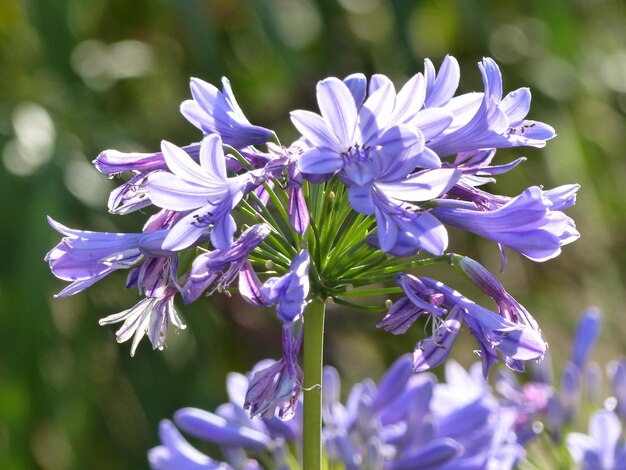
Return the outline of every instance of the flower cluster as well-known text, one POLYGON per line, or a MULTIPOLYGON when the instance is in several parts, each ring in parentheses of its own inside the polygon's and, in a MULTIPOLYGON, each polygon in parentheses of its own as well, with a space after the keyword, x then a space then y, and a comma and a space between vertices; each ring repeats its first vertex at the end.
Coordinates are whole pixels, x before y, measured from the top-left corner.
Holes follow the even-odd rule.
MULTIPOLYGON (((515 429, 520 444, 528 446, 541 431, 549 437, 545 440, 537 440, 542 445, 535 453, 556 456, 559 460, 553 462, 552 468, 572 468, 572 463, 578 468, 587 470, 602 469, 610 470, 626 468, 626 445, 622 425, 626 418, 626 358, 622 357, 609 363, 607 369, 610 385, 611 395, 601 402, 603 375, 599 364, 588 359, 598 337, 601 323, 601 315, 597 309, 591 308, 584 312, 578 324, 569 360, 562 369, 559 385, 555 384, 550 360, 545 360, 531 370, 532 380, 521 385, 514 375, 502 369, 496 377, 495 387, 506 403, 516 409, 517 417, 515 429), (573 431, 588 421, 588 434, 573 431), (566 447, 569 453, 553 452, 554 447, 566 447)), ((528 457, 532 460, 536 456, 532 454, 528 457)))
MULTIPOLYGON (((341 385, 338 372, 330 366, 324 370, 323 443, 329 466, 350 469, 511 469, 524 462, 519 468, 567 468, 615 470, 626 468, 626 443, 622 424, 626 418, 626 359, 620 358, 608 364, 611 396, 600 403, 602 375, 598 364, 588 359, 599 332, 601 317, 597 309, 591 308, 584 313, 578 325, 569 361, 563 371, 558 389, 553 382, 549 359, 544 361, 530 372, 534 378, 522 384, 507 369, 499 369, 495 377, 494 394, 483 377, 480 364, 475 364, 467 372, 455 361, 446 361, 444 382, 438 382, 435 376, 426 372, 412 374, 412 358, 407 355, 397 359, 377 384, 369 378, 356 384, 347 392, 345 404, 340 401, 341 385), (588 434, 574 431, 580 425, 586 428, 588 420, 588 434)), ((266 468, 299 468, 302 434, 302 415, 298 412, 291 421, 282 421, 275 416, 252 418, 241 412, 249 377, 232 372, 227 379, 229 402, 219 406, 215 413, 186 407, 174 413, 174 422, 163 420, 160 426, 161 445, 152 449, 147 456, 154 470, 192 469, 261 468, 259 462, 266 468), (192 446, 179 431, 221 447, 223 461, 213 460, 192 446)), ((256 368, 265 368, 263 361, 256 368)))
POLYGON ((253 415, 288 417, 294 415, 303 375, 298 362, 308 303, 325 301, 382 313, 382 306, 350 302, 354 295, 368 295, 367 288, 396 279, 398 287, 386 291, 407 294, 392 306, 380 326, 395 333, 404 332, 419 315, 432 320, 434 335, 419 342, 414 354, 413 369, 420 372, 441 363, 463 324, 477 337, 485 374, 500 357, 514 370, 522 370, 525 360, 541 358, 546 348, 535 320, 504 289, 493 275, 471 259, 445 253, 449 244, 446 225, 461 228, 495 242, 503 252, 508 247, 537 262, 551 259, 579 236, 573 221, 562 211, 574 204, 578 185, 568 185, 549 190, 534 186, 513 197, 487 193, 481 186, 520 164, 522 160, 493 165, 496 149, 521 146, 542 147, 556 134, 548 124, 526 119, 531 99, 529 89, 521 88, 504 95, 500 70, 491 58, 478 63, 484 86, 483 92, 456 95, 460 77, 457 61, 448 55, 437 72, 431 61, 397 91, 387 76, 354 74, 343 79, 327 78, 317 84, 318 113, 302 110, 291 111, 291 121, 302 136, 289 146, 282 146, 273 131, 250 123, 239 106, 226 78, 221 90, 199 79, 191 79, 192 99, 182 103, 181 112, 202 134, 199 141, 180 147, 164 140, 158 153, 130 153, 105 149, 93 163, 106 177, 127 177, 110 195, 109 212, 119 214, 153 211, 140 233, 103 233, 69 229, 50 219, 50 225, 64 237, 45 257, 54 275, 71 283, 57 295, 74 295, 116 270, 129 269, 126 287, 136 287, 141 298, 134 307, 102 319, 100 324, 123 323, 117 332, 118 343, 132 339, 131 355, 146 334, 154 349, 163 349, 170 329, 186 328, 173 303, 177 295, 187 304, 204 294, 239 292, 252 305, 275 308, 283 327, 284 357, 254 374, 244 403, 253 415), (438 281, 406 273, 408 269, 440 261, 452 261, 498 304, 498 312, 485 309, 438 281))
MULTIPOLYGON (((329 466, 350 469, 426 469, 439 470, 492 468, 502 470, 512 469, 525 454, 513 431, 517 415, 514 407, 500 404, 490 392, 478 365, 467 372, 457 363, 449 361, 446 366, 446 382, 439 383, 434 375, 428 373, 412 374, 412 357, 405 355, 398 359, 377 384, 369 378, 359 383, 348 392, 346 404, 340 401, 340 380, 338 372, 332 366, 324 369, 323 442, 329 466)), ((227 380, 229 402, 219 406, 214 413, 194 408, 183 408, 175 413, 174 422, 164 419, 160 425, 161 445, 149 451, 150 466, 155 470, 259 468, 297 469, 301 450, 302 416, 298 413, 289 421, 282 421, 276 417, 252 418, 241 412, 250 378, 240 374, 230 373, 227 380), (181 434, 180 430, 192 437, 221 447, 222 460, 214 460, 194 447, 181 434)))

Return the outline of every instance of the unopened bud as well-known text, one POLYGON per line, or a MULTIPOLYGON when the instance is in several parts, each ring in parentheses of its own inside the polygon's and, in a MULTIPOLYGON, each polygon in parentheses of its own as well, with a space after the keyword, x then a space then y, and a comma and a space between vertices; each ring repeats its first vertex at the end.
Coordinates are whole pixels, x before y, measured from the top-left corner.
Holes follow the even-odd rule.
POLYGON ((334 300, 333 297, 330 296, 325 299, 325 303, 328 305, 330 305, 334 304, 334 300))
POLYGON ((331 191, 329 195, 329 199, 334 202, 334 201, 336 198, 336 193, 335 195, 334 191, 331 191))
POLYGON ((265 268, 268 270, 270 270, 274 268, 274 262, 271 260, 267 260, 265 263, 265 268))
POLYGON ((389 299, 388 298, 385 302, 385 307, 388 309, 392 307, 393 303, 393 301, 389 299))

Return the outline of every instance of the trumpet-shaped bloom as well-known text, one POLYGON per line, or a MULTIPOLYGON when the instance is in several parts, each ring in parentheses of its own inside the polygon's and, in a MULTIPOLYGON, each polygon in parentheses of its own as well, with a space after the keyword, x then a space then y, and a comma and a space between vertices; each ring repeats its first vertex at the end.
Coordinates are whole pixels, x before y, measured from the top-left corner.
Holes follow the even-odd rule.
POLYGON ((196 127, 207 135, 215 133, 219 135, 224 143, 239 148, 266 143, 274 135, 273 131, 250 123, 239 106, 232 91, 229 80, 223 76, 222 81, 223 88, 221 92, 214 86, 200 79, 192 78, 190 85, 193 100, 186 100, 181 105, 181 113, 196 127))
POLYGON ((485 376, 498 358, 496 350, 500 351, 508 367, 516 367, 519 361, 541 358, 547 347, 539 332, 528 325, 514 323, 487 309, 476 304, 458 292, 438 281, 425 277, 417 278, 411 275, 401 273, 396 278, 396 282, 404 291, 412 306, 405 299, 401 299, 403 308, 391 310, 378 327, 395 327, 394 316, 401 319, 415 317, 415 306, 424 313, 429 312, 438 323, 443 316, 443 323, 439 323, 433 336, 418 343, 414 355, 414 367, 418 370, 426 370, 441 363, 446 357, 462 322, 466 324, 479 343, 485 376))
POLYGON ((299 320, 306 306, 310 285, 308 274, 311 261, 308 250, 301 250, 293 259, 288 272, 282 276, 270 278, 262 284, 252 270, 246 271, 240 279, 240 290, 247 301, 258 306, 266 306, 277 305, 277 315, 284 323, 290 323, 299 320))
POLYGON ((212 294, 215 290, 229 286, 237 276, 252 269, 246 257, 270 234, 270 226, 266 224, 259 224, 249 228, 228 248, 221 250, 217 249, 197 256, 193 262, 187 281, 182 290, 183 297, 186 304, 194 301, 207 289, 209 289, 208 295, 212 294))
POLYGON ((166 257, 176 254, 172 251, 163 250, 161 244, 168 234, 167 230, 158 230, 148 233, 121 233, 82 231, 68 228, 48 217, 48 221, 53 228, 65 236, 45 257, 53 274, 60 279, 72 282, 56 296, 58 297, 68 296, 80 292, 106 276, 115 270, 131 268, 145 257, 166 257))
POLYGON ((563 245, 573 242, 580 236, 572 219, 554 207, 561 208, 574 202, 571 191, 567 191, 566 202, 562 202, 555 192, 547 194, 537 186, 526 189, 522 194, 491 210, 486 210, 471 202, 450 199, 438 201, 437 206, 433 211, 434 215, 443 222, 466 230, 513 249, 535 261, 544 261, 558 256, 563 245))
POLYGON ((185 152, 179 147, 164 141, 162 145, 162 151, 168 167, 172 173, 161 171, 150 174, 148 182, 148 193, 153 204, 163 208, 186 213, 173 227, 164 242, 164 249, 181 250, 194 244, 211 225, 211 241, 216 248, 225 249, 231 245, 236 227, 231 211, 239 202, 244 194, 244 190, 251 180, 250 173, 228 179, 226 171, 226 163, 219 135, 213 134, 206 137, 201 144, 198 164, 185 152))
POLYGON ((282 358, 268 366, 254 372, 251 379, 245 398, 244 408, 249 411, 251 417, 258 416, 270 418, 276 415, 283 420, 290 420, 295 414, 303 379, 303 373, 297 361, 302 343, 302 328, 294 336, 294 322, 283 324, 282 346, 284 354, 282 358))
POLYGON ((185 329, 186 325, 181 320, 174 306, 173 299, 177 291, 174 287, 169 287, 158 297, 146 297, 130 309, 111 315, 100 320, 99 325, 106 325, 120 322, 124 322, 116 333, 116 339, 118 343, 122 343, 132 338, 131 357, 135 354, 137 346, 142 338, 147 335, 154 349, 164 349, 167 333, 170 325, 179 330, 185 329))
MULTIPOLYGON (((453 113, 454 119, 447 129, 428 143, 428 147, 442 157, 462 152, 480 149, 503 148, 521 146, 544 147, 547 141, 556 135, 552 127, 544 123, 525 119, 530 108, 531 94, 527 88, 521 88, 508 94, 503 98, 502 76, 496 63, 491 58, 485 58, 478 64, 485 88, 484 93, 464 94, 447 101, 445 108, 453 113)), ((450 74, 447 70, 441 76, 450 74)), ((451 84, 455 82, 450 78, 451 84)))

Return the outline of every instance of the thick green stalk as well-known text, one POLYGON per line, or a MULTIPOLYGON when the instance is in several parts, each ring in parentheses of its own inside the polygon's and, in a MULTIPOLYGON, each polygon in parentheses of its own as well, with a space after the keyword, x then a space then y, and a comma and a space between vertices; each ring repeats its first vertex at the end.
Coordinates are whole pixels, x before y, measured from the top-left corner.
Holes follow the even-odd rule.
POLYGON ((322 408, 321 404, 322 394, 322 375, 325 305, 322 300, 314 299, 308 306, 304 313, 303 370, 304 375, 303 392, 304 401, 303 414, 304 421, 303 438, 303 458, 304 470, 320 470, 322 466, 322 449, 321 442, 322 420, 322 408))

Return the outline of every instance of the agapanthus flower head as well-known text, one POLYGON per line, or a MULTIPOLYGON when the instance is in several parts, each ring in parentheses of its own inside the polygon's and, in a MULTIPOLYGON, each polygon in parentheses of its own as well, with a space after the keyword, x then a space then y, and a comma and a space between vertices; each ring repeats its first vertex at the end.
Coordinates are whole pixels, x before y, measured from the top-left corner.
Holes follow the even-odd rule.
MULTIPOLYGON (((348 391, 346 404, 340 401, 341 380, 337 369, 324 367, 323 421, 323 444, 328 464, 348 469, 406 469, 425 468, 437 470, 492 468, 510 470, 522 459, 525 450, 516 442, 513 430, 516 409, 500 405, 491 393, 480 373, 480 366, 472 368, 469 373, 452 361, 446 369, 446 382, 438 383, 435 377, 429 373, 412 374, 412 358, 405 354, 393 364, 378 383, 368 379, 356 384, 348 391)), ((175 413, 174 421, 179 429, 192 437, 221 446, 224 464, 243 469, 256 465, 255 456, 269 468, 289 468, 289 462, 296 466, 301 454, 302 416, 299 412, 289 421, 279 421, 277 408, 260 417, 251 418, 237 413, 241 391, 258 381, 232 373, 229 377, 229 402, 218 407, 215 413, 192 408, 184 408, 175 413)), ((218 463, 191 447, 169 420, 161 423, 161 445, 148 453, 152 468, 171 470, 202 462, 209 467, 218 463)), ((259 364, 255 369, 266 370, 268 364, 259 364)))

